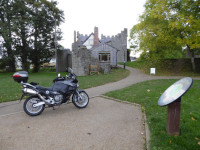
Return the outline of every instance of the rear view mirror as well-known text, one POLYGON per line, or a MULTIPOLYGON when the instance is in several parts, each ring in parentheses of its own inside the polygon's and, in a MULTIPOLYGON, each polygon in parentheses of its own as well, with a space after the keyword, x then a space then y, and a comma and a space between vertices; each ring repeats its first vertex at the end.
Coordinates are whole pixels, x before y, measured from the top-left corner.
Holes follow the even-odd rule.
POLYGON ((73 73, 73 71, 69 66, 68 71, 68 72, 73 73))

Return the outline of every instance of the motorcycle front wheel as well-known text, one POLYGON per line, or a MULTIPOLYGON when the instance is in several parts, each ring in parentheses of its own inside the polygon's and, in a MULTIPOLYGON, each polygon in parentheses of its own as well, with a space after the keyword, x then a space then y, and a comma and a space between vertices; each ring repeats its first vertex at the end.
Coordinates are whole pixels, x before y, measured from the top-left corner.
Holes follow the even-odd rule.
POLYGON ((42 101, 37 97, 33 96, 28 98, 27 98, 24 103, 24 107, 23 105, 24 110, 28 115, 32 116, 36 116, 42 113, 45 107, 46 106, 42 105, 34 107, 34 104, 36 104, 42 101))
POLYGON ((84 108, 88 105, 89 101, 89 97, 85 91, 80 91, 79 94, 77 93, 74 94, 72 98, 72 101, 74 105, 78 108, 84 108))

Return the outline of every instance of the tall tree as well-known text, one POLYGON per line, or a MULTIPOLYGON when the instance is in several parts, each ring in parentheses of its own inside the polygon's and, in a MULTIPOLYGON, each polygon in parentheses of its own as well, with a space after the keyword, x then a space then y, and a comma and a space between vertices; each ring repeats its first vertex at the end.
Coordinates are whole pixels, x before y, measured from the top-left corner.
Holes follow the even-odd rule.
POLYGON ((148 0, 145 5, 145 10, 144 14, 140 18, 140 23, 136 25, 132 28, 131 37, 133 38, 138 37, 139 41, 140 50, 144 53, 148 53, 148 57, 155 58, 163 58, 177 56, 181 55, 182 51, 182 47, 187 46, 190 51, 199 48, 199 25, 198 27, 199 21, 199 1, 193 0, 158 0, 160 1, 154 0, 148 0))
POLYGON ((9 67, 9 71, 15 72, 14 71, 16 70, 15 63, 15 58, 13 48, 13 18, 13 0, 0 0, 0 36, 1 36, 3 40, 2 41, 3 48, 5 48, 5 50, 4 55, 7 56, 4 60, 6 60, 7 64, 9 67))
POLYGON ((30 53, 30 46, 32 39, 31 35, 32 37, 31 24, 32 20, 30 15, 31 11, 26 0, 23 1, 19 0, 15 0, 14 7, 14 18, 15 16, 14 25, 14 30, 17 37, 16 39, 15 37, 15 43, 16 55, 19 57, 22 64, 22 69, 24 70, 28 70, 30 65, 30 62, 28 61, 28 57, 30 53))
POLYGON ((54 39, 55 25, 58 26, 64 21, 63 12, 57 8, 57 2, 45 0, 1 0, 0 3, 1 4, 0 11, 0 28, 1 26, 0 32, 0 36, 2 36, 4 40, 8 60, 13 60, 9 62, 9 66, 13 67, 15 71, 15 55, 20 58, 22 64, 22 68, 27 71, 31 62, 34 66, 34 72, 37 72, 39 69, 41 64, 49 60, 53 54, 54 50, 54 39))
POLYGON ((175 13, 173 13, 172 18, 170 21, 170 25, 174 30, 178 30, 179 31, 179 35, 177 39, 177 43, 181 44, 182 46, 186 46, 187 48, 188 53, 190 53, 193 70, 195 71, 196 69, 194 61, 194 58, 196 54, 199 54, 200 44, 200 25, 199 27, 200 21, 200 13, 199 15, 200 9, 200 1, 198 0, 181 0, 183 1, 174 0, 172 3, 172 8, 175 13))
MULTIPOLYGON (((55 31, 55 27, 60 25, 61 22, 63 22, 63 11, 59 10, 56 6, 58 2, 49 2, 45 0, 38 0, 33 3, 32 19, 33 21, 33 31, 34 29, 33 38, 33 48, 30 53, 31 54, 29 58, 31 59, 33 64, 34 64, 34 72, 38 71, 41 64, 47 61, 49 61, 49 58, 55 54, 54 48, 55 50, 54 41, 55 37, 53 36, 55 31)), ((60 39, 59 37, 58 40, 60 39)))

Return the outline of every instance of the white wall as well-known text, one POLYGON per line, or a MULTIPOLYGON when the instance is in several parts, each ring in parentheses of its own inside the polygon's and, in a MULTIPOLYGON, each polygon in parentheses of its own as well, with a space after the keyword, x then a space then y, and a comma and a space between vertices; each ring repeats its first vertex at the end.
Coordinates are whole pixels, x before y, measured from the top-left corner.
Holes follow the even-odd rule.
POLYGON ((94 44, 94 35, 91 35, 83 45, 84 45, 88 48, 86 49, 91 49, 94 44))

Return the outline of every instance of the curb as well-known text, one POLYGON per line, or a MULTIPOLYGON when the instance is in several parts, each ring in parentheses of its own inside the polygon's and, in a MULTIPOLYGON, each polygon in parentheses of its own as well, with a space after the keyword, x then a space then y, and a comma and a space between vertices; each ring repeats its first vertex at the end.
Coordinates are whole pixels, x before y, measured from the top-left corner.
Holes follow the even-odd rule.
MULTIPOLYGON (((143 113, 144 124, 145 136, 145 144, 146 150, 150 150, 150 132, 146 117, 145 111, 141 113, 143 113)), ((96 96, 92 98, 99 97, 106 98, 107 99, 112 100, 123 103, 130 104, 135 106, 140 107, 141 110, 141 105, 136 103, 126 102, 128 101, 123 101, 119 99, 117 99, 103 95, 98 95, 100 96, 96 96)))

